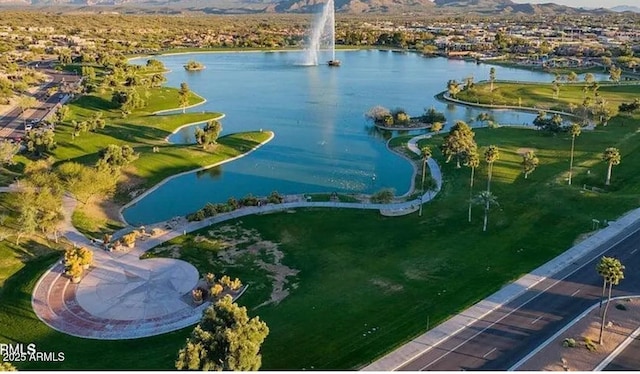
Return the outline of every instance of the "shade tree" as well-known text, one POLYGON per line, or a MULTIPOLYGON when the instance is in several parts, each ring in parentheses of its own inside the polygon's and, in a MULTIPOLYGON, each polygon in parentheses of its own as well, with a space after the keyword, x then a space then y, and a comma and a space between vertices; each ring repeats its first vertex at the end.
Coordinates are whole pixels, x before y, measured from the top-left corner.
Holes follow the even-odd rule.
POLYGON ((270 331, 267 325, 257 317, 249 318, 245 307, 240 307, 232 301, 231 296, 227 295, 206 309, 200 322, 194 329, 183 348, 179 351, 175 366, 178 370, 201 370, 205 371, 214 370, 254 371, 260 369, 262 357, 260 353, 261 346, 270 331))
POLYGON ((202 128, 196 128, 195 133, 195 138, 197 143, 201 145, 205 149, 207 149, 213 145, 215 145, 220 134, 222 130, 222 126, 219 121, 211 120, 202 128))
POLYGON ((458 121, 451 129, 449 133, 444 138, 440 149, 448 163, 454 156, 456 159, 457 167, 459 168, 461 162, 465 159, 468 154, 470 154, 477 149, 477 145, 474 139, 475 135, 470 126, 462 121, 458 121))

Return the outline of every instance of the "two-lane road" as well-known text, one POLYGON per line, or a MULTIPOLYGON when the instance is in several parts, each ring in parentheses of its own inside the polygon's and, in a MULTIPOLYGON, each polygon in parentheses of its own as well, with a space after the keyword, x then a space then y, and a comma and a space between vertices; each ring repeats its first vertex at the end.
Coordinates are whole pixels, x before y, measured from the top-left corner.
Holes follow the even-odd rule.
MULTIPOLYGON (((435 370, 439 371, 460 370, 507 370, 561 328, 599 300, 602 289, 602 280, 595 270, 596 266, 602 255, 595 251, 554 276, 543 281, 511 302, 503 306, 402 366, 398 370, 435 370)), ((624 280, 614 289, 615 297, 640 293, 640 273, 630 270, 640 268, 640 224, 635 224, 616 238, 601 246, 602 251, 608 249, 604 255, 619 258, 627 269, 624 280)))

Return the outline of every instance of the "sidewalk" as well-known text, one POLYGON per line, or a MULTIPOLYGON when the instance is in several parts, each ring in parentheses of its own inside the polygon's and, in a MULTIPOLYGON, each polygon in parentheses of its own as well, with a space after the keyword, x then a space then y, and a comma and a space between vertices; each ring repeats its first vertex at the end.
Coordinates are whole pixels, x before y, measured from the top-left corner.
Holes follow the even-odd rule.
POLYGON ((468 326, 479 320, 501 306, 513 300, 543 280, 557 273, 577 260, 585 256, 595 256, 609 248, 601 249, 597 247, 614 240, 620 235, 628 235, 628 227, 640 223, 640 208, 627 213, 616 221, 609 222, 609 226, 601 230, 550 261, 508 285, 481 301, 409 342, 372 363, 361 369, 367 371, 389 371, 394 370, 421 354, 431 349, 468 326))

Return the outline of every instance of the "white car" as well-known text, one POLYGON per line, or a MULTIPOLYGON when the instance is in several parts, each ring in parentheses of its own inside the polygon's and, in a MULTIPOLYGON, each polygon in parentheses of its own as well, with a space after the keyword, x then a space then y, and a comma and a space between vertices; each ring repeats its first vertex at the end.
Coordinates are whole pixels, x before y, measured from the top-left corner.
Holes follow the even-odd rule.
POLYGON ((31 131, 33 129, 33 125, 29 123, 27 124, 25 124, 25 131, 31 131))

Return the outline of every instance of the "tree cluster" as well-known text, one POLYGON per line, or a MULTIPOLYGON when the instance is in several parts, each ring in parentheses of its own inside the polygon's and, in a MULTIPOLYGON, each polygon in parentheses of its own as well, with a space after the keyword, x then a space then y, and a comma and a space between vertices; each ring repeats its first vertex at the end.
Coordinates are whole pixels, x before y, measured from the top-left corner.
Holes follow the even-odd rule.
POLYGON ((131 146, 127 145, 118 146, 118 145, 111 144, 101 151, 100 152, 100 158, 96 164, 97 171, 108 171, 112 173, 117 173, 124 167, 128 165, 139 157, 139 154, 135 152, 131 146))
POLYGON ((37 157, 40 157, 53 150, 57 147, 53 130, 49 129, 46 129, 41 131, 31 131, 27 132, 25 138, 26 147, 26 151, 37 157))
POLYGON ((80 248, 71 248, 66 250, 64 256, 65 274, 69 276, 76 283, 79 281, 84 272, 93 262, 93 252, 84 246, 80 248))
POLYGON ((419 120, 425 123, 432 124, 439 122, 441 123, 446 122, 446 118, 444 114, 444 113, 437 111, 435 108, 431 107, 432 108, 425 109, 425 112, 422 117, 419 118, 419 120))
POLYGON ((207 203, 205 206, 194 213, 188 214, 186 217, 188 221, 201 221, 209 217, 212 217, 220 213, 224 213, 233 211, 242 207, 255 206, 261 206, 265 204, 280 204, 284 202, 284 197, 276 191, 274 191, 265 199, 261 199, 250 194, 239 200, 231 196, 226 203, 207 203))
POLYGON ((18 245, 22 236, 34 234, 39 230, 44 234, 51 234, 57 242, 58 227, 64 218, 62 211, 62 197, 64 192, 63 187, 57 175, 51 171, 51 166, 52 162, 49 160, 40 160, 30 163, 25 169, 25 177, 19 183, 19 190, 16 194, 16 210, 18 214, 18 227, 16 239, 16 245, 18 245))
POLYGON ((205 371, 214 370, 254 371, 259 369, 261 365, 261 358, 260 349, 262 344, 269 332, 267 325, 257 317, 249 319, 246 308, 233 303, 231 296, 227 295, 220 300, 206 309, 200 322, 195 328, 183 348, 179 351, 175 365, 178 370, 201 370, 205 371))
POLYGON ((563 118, 558 114, 554 114, 550 116, 547 116, 547 112, 541 111, 533 121, 534 126, 546 131, 553 132, 557 132, 564 131, 563 118))
POLYGON ((112 95, 112 102, 119 108, 126 112, 130 112, 136 109, 142 108, 146 105, 146 101, 144 100, 136 89, 130 89, 126 90, 122 90, 114 91, 112 95))
POLYGON ((207 149, 216 144, 219 136, 222 130, 222 126, 219 122, 215 120, 211 120, 202 128, 195 128, 195 138, 197 143, 201 145, 203 149, 207 149))

